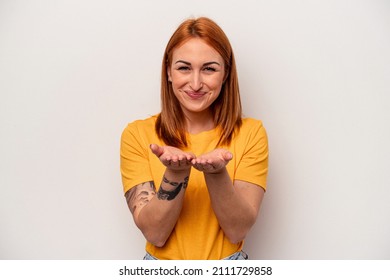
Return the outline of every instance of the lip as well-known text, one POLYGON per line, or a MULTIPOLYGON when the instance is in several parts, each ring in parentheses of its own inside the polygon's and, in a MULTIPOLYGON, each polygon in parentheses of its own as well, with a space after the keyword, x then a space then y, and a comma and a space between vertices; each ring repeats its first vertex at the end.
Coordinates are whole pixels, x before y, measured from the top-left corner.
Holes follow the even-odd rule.
POLYGON ((201 98, 206 94, 203 92, 197 91, 199 92, 191 91, 185 91, 186 94, 192 99, 199 99, 201 98))

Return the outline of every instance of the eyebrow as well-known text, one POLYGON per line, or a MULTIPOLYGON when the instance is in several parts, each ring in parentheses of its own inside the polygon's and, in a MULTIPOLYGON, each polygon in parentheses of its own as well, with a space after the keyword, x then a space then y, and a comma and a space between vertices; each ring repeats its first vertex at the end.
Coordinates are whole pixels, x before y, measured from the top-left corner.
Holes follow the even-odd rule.
MULTIPOLYGON (((217 65, 221 66, 221 64, 215 61, 209 61, 211 62, 207 62, 202 65, 204 66, 208 66, 213 64, 217 64, 217 65)), ((175 62, 175 64, 180 63, 186 64, 187 65, 191 65, 191 63, 183 60, 179 60, 175 62)))

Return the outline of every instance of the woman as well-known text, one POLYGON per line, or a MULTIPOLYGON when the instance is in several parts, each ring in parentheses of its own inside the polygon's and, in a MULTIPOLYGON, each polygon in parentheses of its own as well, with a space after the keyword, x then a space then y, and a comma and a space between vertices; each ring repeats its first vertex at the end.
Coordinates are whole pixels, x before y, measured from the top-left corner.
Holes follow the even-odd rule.
POLYGON ((145 259, 247 259, 246 254, 242 252, 244 238, 256 220, 265 190, 268 165, 268 147, 266 133, 261 121, 248 118, 242 118, 236 66, 231 46, 227 37, 217 24, 208 18, 188 19, 175 31, 167 45, 162 65, 162 77, 161 92, 162 106, 161 113, 145 120, 139 120, 129 124, 122 134, 121 145, 121 170, 125 196, 135 223, 147 239, 145 259))

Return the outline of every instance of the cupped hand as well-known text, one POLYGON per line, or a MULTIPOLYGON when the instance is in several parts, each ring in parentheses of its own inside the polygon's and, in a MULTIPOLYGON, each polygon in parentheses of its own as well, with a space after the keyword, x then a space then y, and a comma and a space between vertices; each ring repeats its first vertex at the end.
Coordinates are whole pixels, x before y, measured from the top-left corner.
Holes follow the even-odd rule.
POLYGON ((201 155, 196 158, 192 159, 191 163, 194 168, 205 173, 217 173, 223 170, 228 163, 233 157, 232 153, 225 149, 220 148, 212 151, 208 153, 201 155))
POLYGON ((191 153, 185 152, 177 148, 169 146, 160 146, 156 144, 151 144, 150 147, 151 151, 155 154, 166 167, 172 170, 179 171, 186 170, 192 167, 191 161, 196 157, 191 153))

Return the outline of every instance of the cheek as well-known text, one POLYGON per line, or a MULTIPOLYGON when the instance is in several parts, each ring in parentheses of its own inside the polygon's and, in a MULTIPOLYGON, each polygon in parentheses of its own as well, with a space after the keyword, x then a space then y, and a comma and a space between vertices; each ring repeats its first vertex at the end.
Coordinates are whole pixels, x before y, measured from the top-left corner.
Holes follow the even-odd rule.
POLYGON ((207 85, 211 88, 216 89, 221 89, 222 87, 223 79, 219 77, 217 78, 214 77, 212 78, 207 81, 207 85))
POLYGON ((172 83, 173 87, 177 87, 175 88, 185 85, 187 83, 187 79, 181 75, 172 75, 172 83))

